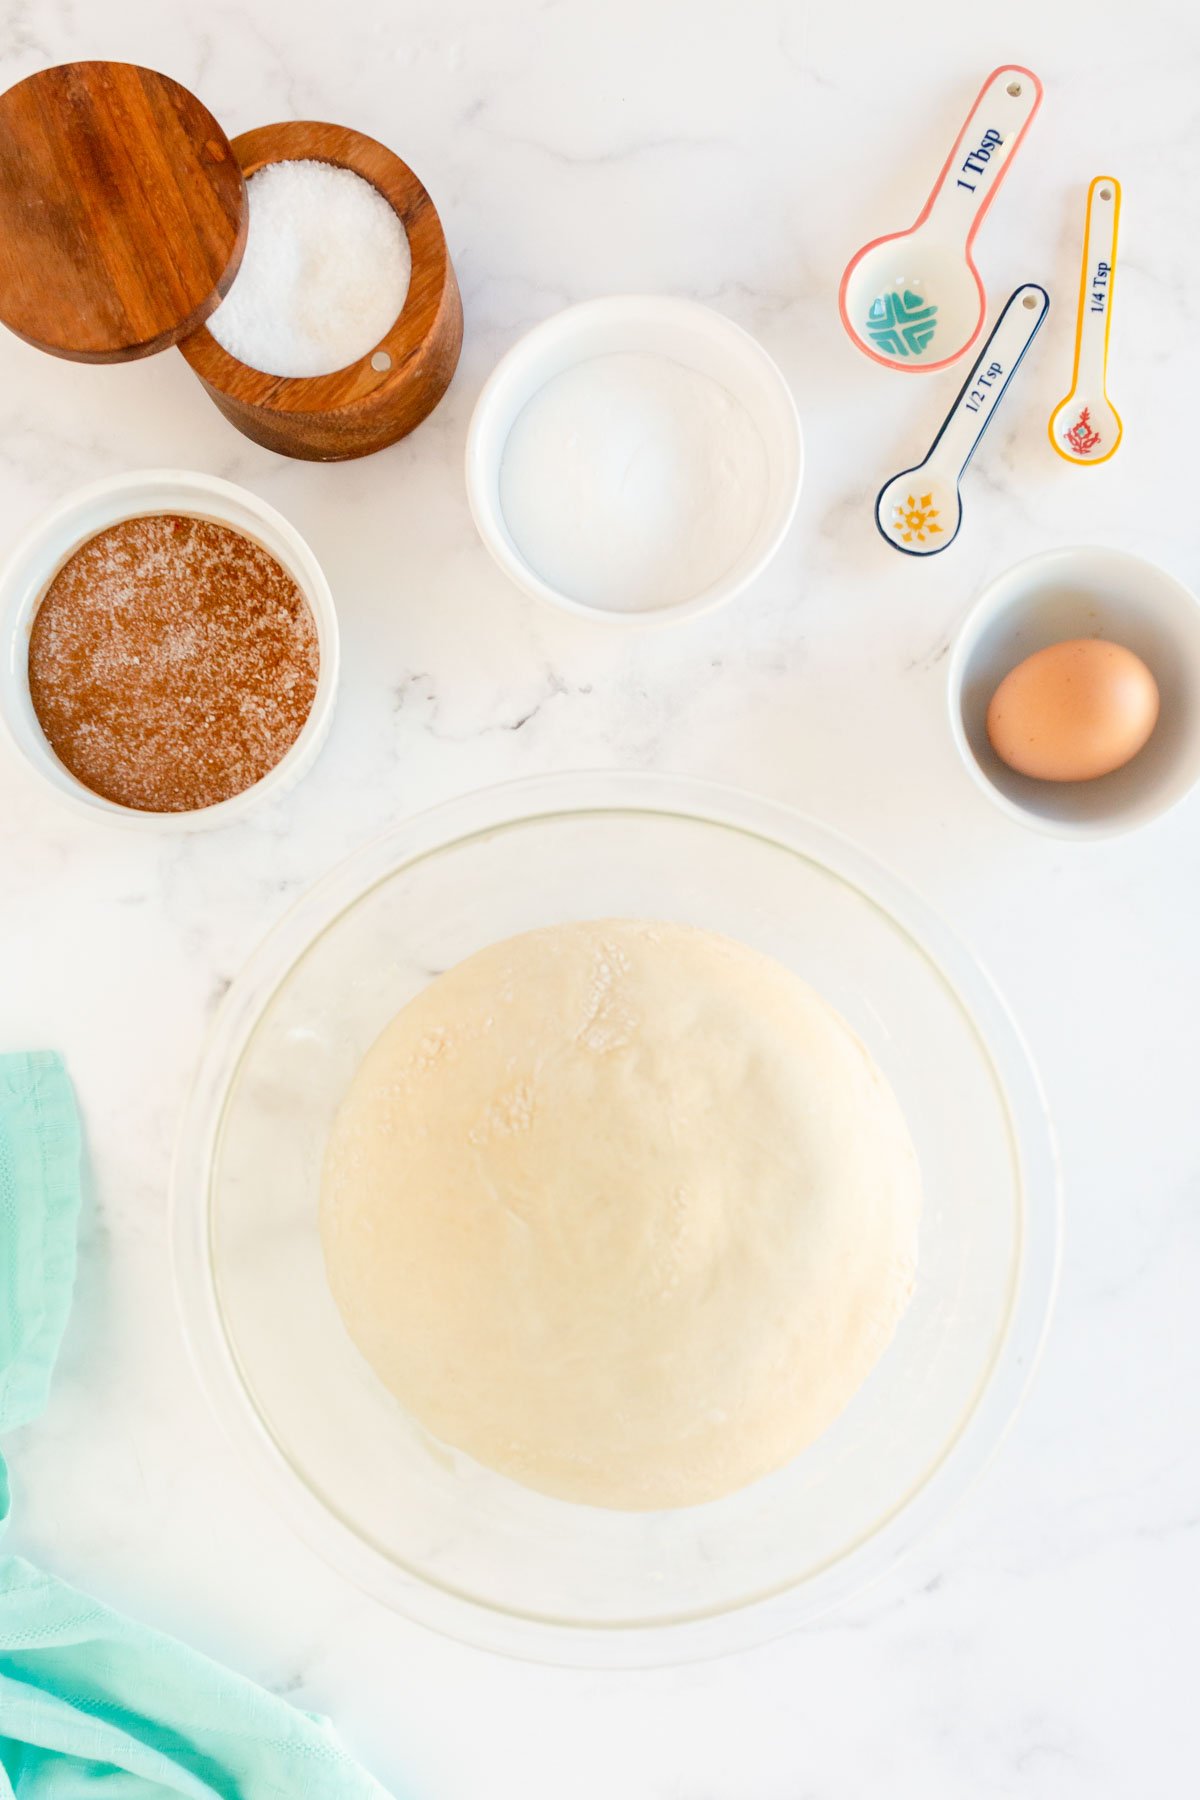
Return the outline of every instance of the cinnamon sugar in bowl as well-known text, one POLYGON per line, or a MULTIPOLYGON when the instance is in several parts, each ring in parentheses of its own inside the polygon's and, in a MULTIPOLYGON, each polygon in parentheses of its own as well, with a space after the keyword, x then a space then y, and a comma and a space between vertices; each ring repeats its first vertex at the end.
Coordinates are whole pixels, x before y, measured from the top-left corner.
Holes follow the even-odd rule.
POLYGON ((294 784, 313 762, 330 724, 339 662, 337 624, 327 582, 309 547, 285 519, 251 493, 215 478, 181 471, 148 471, 97 483, 69 497, 22 542, 0 576, 4 661, 0 673, 0 710, 19 753, 61 796, 94 815, 157 831, 206 828, 239 819, 262 800, 294 784))

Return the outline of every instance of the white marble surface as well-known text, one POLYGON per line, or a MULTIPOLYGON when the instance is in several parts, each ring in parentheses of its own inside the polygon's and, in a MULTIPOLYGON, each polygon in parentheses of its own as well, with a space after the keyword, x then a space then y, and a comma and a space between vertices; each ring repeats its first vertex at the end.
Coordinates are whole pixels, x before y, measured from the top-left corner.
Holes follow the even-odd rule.
POLYGON ((1200 797, 1135 838, 1079 849, 1027 834, 990 807, 956 764, 943 713, 946 640, 982 583, 1022 555, 1072 540, 1123 543, 1198 581, 1190 411, 1200 387, 1200 258, 1188 196, 1200 17, 1180 0, 1121 6, 806 5, 794 0, 245 0, 198 9, 160 0, 9 0, 0 7, 0 79, 6 84, 52 60, 105 53, 159 66, 200 91, 231 132, 285 116, 331 117, 383 137, 419 169, 439 204, 464 288, 467 347, 448 401, 414 438, 366 463, 324 468, 284 462, 236 436, 173 353, 125 369, 81 369, 0 337, 0 547, 72 484, 134 465, 188 465, 243 481, 294 519, 326 565, 342 615, 346 676, 331 742, 305 785, 243 829, 164 842, 76 821, 6 759, 0 765, 0 1043, 64 1050, 86 1109, 93 1178, 74 1317, 48 1415, 9 1443, 18 1507, 10 1544, 337 1720, 348 1742, 398 1793, 428 1800, 822 1800, 1175 1795, 1192 1781, 1193 1616, 1200 1575, 1200 1335, 1196 1107, 1200 797), (1064 1149, 1069 1227, 1060 1309, 1034 1394, 992 1472, 970 1501, 879 1588, 805 1633, 736 1660, 656 1674, 584 1675, 505 1663, 429 1636, 356 1594, 274 1520, 208 1413, 185 1360, 170 1291, 164 1208, 171 1139, 201 1033, 223 986, 290 899, 367 834, 416 807, 505 776, 585 765, 677 769, 761 788, 837 824, 889 863, 957 924, 1000 980, 1040 1060, 1064 1149), (526 604, 474 540, 459 473, 466 419, 487 369, 521 330, 568 301, 624 289, 694 294, 759 334, 795 383, 810 457, 798 522, 773 568, 736 608, 659 634, 611 636, 526 604), (891 556, 869 518, 878 482, 923 447, 957 386, 954 372, 913 383, 871 367, 842 337, 833 299, 845 256, 869 234, 908 222, 984 72, 1007 57, 1039 70, 1048 98, 978 244, 993 297, 1032 277, 1051 289, 1052 313, 970 475, 961 540, 931 564, 891 556), (1127 437, 1112 465, 1080 473, 1050 454, 1044 420, 1067 383, 1085 182, 1101 170, 1123 178, 1126 204, 1111 381, 1127 437))

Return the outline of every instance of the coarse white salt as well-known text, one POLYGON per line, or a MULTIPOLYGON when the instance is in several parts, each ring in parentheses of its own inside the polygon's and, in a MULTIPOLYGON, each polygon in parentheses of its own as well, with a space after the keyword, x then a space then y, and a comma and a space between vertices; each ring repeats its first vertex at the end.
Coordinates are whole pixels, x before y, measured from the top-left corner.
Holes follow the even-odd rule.
POLYGON ((217 341, 236 359, 261 372, 287 377, 317 376, 343 368, 373 351, 403 309, 411 275, 411 252, 404 228, 393 208, 372 184, 350 170, 312 159, 273 162, 248 180, 249 230, 243 261, 228 295, 206 324, 217 341))

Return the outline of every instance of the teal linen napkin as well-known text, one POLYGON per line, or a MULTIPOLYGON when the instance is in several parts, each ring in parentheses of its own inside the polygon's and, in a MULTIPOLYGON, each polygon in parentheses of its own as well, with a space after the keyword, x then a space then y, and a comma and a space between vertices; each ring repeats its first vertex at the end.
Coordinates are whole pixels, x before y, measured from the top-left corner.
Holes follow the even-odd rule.
MULTIPOLYGON (((146 1800, 174 1794, 190 1800, 387 1800, 383 1789, 344 1753, 327 1720, 305 1714, 176 1641, 132 1622, 17 1557, 0 1554, 0 1800, 146 1800)), ((80 1194, 80 1129, 71 1086, 59 1055, 38 1053, 0 1056, 0 1434, 41 1412, 70 1306, 80 1194)), ((10 1510, 7 1471, 0 1457, 0 1532, 10 1510)))

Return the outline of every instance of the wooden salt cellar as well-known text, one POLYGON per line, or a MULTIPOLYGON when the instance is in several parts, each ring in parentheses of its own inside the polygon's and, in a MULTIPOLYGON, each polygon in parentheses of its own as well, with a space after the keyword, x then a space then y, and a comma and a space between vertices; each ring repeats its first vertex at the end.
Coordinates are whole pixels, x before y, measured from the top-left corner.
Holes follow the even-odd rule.
POLYGON ((266 165, 286 160, 315 159, 351 170, 374 185, 400 217, 409 241, 412 265, 410 285, 401 315, 375 349, 344 369, 316 377, 287 378, 256 371, 229 354, 204 327, 178 346, 222 413, 247 436, 284 455, 312 460, 339 460, 366 455, 398 440, 419 425, 444 395, 457 365, 462 343, 463 317, 459 291, 438 214, 424 186, 401 159, 376 140, 348 128, 307 121, 264 126, 235 137, 231 146, 247 180, 266 165))
POLYGON ((257 128, 230 142, 205 106, 177 82, 136 65, 98 61, 62 64, 28 77, 0 96, 0 321, 39 349, 82 362, 135 360, 177 343, 218 408, 245 435, 281 454, 316 461, 366 456, 406 435, 428 415, 446 391, 460 355, 463 325, 459 292, 438 215, 423 185, 399 157, 363 133, 325 123, 295 122, 257 128), (230 355, 203 326, 234 282, 247 238, 248 205, 245 180, 270 162, 311 158, 347 168, 371 183, 395 209, 406 231, 411 251, 411 280, 403 311, 378 346, 344 370, 313 378, 284 378, 254 370, 230 355))

